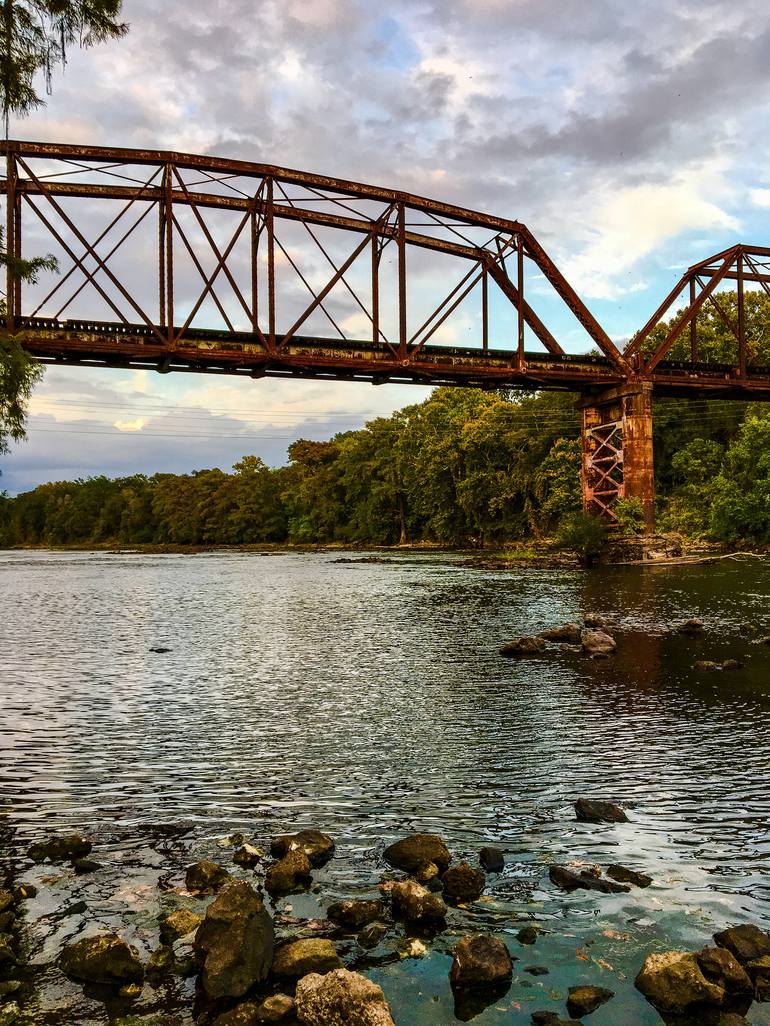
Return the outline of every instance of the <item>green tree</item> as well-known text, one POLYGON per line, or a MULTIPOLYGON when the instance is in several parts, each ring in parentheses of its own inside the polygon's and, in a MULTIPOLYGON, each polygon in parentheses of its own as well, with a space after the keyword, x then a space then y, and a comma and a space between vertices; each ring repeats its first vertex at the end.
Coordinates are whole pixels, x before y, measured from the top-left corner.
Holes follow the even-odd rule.
POLYGON ((770 410, 757 404, 748 414, 738 436, 727 450, 719 472, 713 480, 712 491, 713 496, 709 520, 710 532, 718 538, 732 542, 744 540, 770 542, 770 410))

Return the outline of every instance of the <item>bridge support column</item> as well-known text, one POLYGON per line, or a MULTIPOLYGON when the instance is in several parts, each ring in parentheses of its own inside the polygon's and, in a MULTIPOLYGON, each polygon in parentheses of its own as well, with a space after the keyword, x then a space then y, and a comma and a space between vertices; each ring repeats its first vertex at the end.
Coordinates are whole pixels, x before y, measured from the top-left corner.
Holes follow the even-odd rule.
POLYGON ((654 531, 654 476, 652 422, 652 386, 648 383, 633 383, 584 395, 579 403, 582 413, 582 441, 583 451, 582 472, 584 508, 612 523, 616 522, 614 507, 619 498, 637 498, 641 503, 646 531, 654 531))

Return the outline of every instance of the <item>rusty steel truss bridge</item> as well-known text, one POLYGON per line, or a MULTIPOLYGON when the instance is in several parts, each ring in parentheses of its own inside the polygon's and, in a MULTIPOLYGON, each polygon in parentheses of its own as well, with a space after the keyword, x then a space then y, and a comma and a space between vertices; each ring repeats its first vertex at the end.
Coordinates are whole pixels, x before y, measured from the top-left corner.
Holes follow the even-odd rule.
POLYGON ((6 140, 0 147, 5 157, 6 330, 42 363, 259 377, 270 376, 497 388, 556 389, 578 392, 582 417, 584 505, 611 520, 619 497, 639 498, 649 527, 653 522, 652 396, 657 395, 722 399, 770 399, 770 367, 755 365, 746 336, 745 287, 770 291, 770 248, 736 245, 689 268, 647 323, 624 348, 614 344, 525 224, 401 192, 264 164, 168 152, 6 140), (717 364, 700 358, 696 317, 707 304, 716 309, 735 340, 733 361, 717 364), (60 270, 24 287, 14 271, 14 259, 53 254, 60 270), (535 310, 550 292, 569 328, 549 329, 535 310), (723 308, 717 290, 733 283, 738 296, 736 318, 723 308), (580 340, 585 353, 566 352, 557 336, 563 331, 580 340))

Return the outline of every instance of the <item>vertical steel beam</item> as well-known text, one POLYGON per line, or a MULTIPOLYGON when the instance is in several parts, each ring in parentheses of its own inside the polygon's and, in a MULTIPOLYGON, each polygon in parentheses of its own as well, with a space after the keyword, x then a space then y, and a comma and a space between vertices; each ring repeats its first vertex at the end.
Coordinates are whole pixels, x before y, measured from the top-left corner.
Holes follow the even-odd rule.
POLYGON ((256 334, 259 329, 258 315, 259 311, 258 266, 259 235, 256 202, 252 209, 250 218, 251 254, 251 309, 252 331, 256 334))
POLYGON ((163 328, 166 324, 166 268, 165 263, 166 229, 165 191, 158 200, 158 290, 159 302, 158 306, 159 314, 158 327, 163 328))
POLYGON ((402 201, 398 206, 397 236, 398 252, 398 296, 399 318, 399 357, 404 362, 407 358, 407 346, 408 342, 407 329, 407 313, 406 252, 406 219, 405 206, 402 201))
POLYGON ((373 230, 371 240, 371 283, 372 305, 372 341, 374 345, 379 345, 379 319, 379 239, 377 234, 373 230))
POLYGON ((744 257, 740 252, 737 262, 737 277, 738 333, 739 365, 739 377, 745 380, 747 372, 747 364, 745 318, 744 273, 744 257))
POLYGON ((16 173, 15 157, 9 152, 6 159, 7 166, 6 189, 6 247, 8 258, 6 265, 6 321, 7 331, 9 335, 15 334, 15 321, 17 312, 15 308, 16 289, 13 262, 16 256, 15 249, 17 236, 16 221, 17 212, 16 173))
POLYGON ((164 170, 164 189, 165 201, 164 212, 166 232, 166 248, 165 259, 166 281, 166 319, 167 336, 169 348, 175 348, 176 342, 174 324, 174 270, 173 263, 174 259, 173 242, 173 196, 172 165, 168 163, 164 170))
MULTIPOLYGON (((693 363, 698 361, 697 317, 697 316, 690 321, 690 339, 691 359, 693 363)), ((690 277, 689 288, 689 306, 692 307, 695 302, 696 292, 695 277, 690 277)))
POLYGON ((525 361, 524 350, 525 340, 524 327, 525 323, 524 316, 524 257, 522 239, 520 234, 517 238, 517 289, 518 293, 517 304, 517 321, 518 333, 517 356, 517 363, 520 370, 524 367, 525 361))
POLYGON ((268 282, 268 317, 269 349, 274 354, 276 350, 276 303, 275 280, 275 243, 274 220, 274 186, 272 178, 267 178, 267 194, 265 214, 265 220, 267 232, 267 243, 268 247, 267 258, 268 282))
POLYGON ((482 344, 483 352, 488 352, 489 344, 489 327, 488 304, 488 272, 485 264, 482 264, 482 344))

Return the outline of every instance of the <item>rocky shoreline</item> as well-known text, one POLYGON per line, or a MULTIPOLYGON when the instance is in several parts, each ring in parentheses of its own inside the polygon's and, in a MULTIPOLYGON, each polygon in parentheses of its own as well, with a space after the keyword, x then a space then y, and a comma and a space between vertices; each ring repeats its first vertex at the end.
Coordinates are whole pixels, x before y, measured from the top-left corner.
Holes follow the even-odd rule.
MULTIPOLYGON (((317 828, 274 836, 266 852, 240 833, 219 840, 226 861, 202 860, 157 881, 167 910, 158 917, 149 958, 128 941, 120 925, 99 923, 98 899, 90 927, 71 932, 44 973, 56 972, 83 988, 84 996, 104 1004, 112 1024, 171 1021, 141 1017, 156 1010, 172 980, 186 988, 192 1020, 199 1026, 254 1026, 266 1022, 293 1026, 394 1026, 394 1018, 381 987, 364 974, 390 961, 424 956, 445 934, 454 915, 449 976, 456 1019, 469 1021, 511 990, 517 961, 528 962, 548 927, 533 916, 517 931, 479 930, 461 916, 484 896, 489 876, 505 870, 505 849, 487 844, 474 857, 455 861, 443 838, 429 833, 410 834, 384 848, 379 885, 368 895, 326 901, 313 875, 336 857, 334 839, 317 828), (326 918, 293 917, 284 899, 313 891, 320 899, 326 918)), ((716 932, 713 944, 696 951, 659 951, 646 956, 634 984, 669 1026, 744 1026, 752 1002, 770 1002, 770 935, 756 925, 743 924, 716 932)), ((103 867, 88 838, 66 833, 31 844, 24 860, 16 860, 0 892, 0 1026, 33 1026, 35 998, 41 968, 27 964, 25 905, 42 897, 41 887, 63 873, 97 880, 103 867), (43 869, 40 887, 23 880, 26 875, 43 869)), ((585 889, 601 901, 655 883, 642 869, 615 864, 605 867, 572 863, 547 867, 551 885, 563 894, 585 889)), ((580 984, 569 988, 561 1010, 533 1009, 530 1018, 534 1026, 573 1026, 616 997, 612 990, 598 984, 587 964, 580 984)), ((607 829, 629 822, 626 810, 607 800, 583 797, 574 802, 574 821, 607 829)), ((549 965, 534 962, 520 967, 531 979, 550 974, 549 965)))

